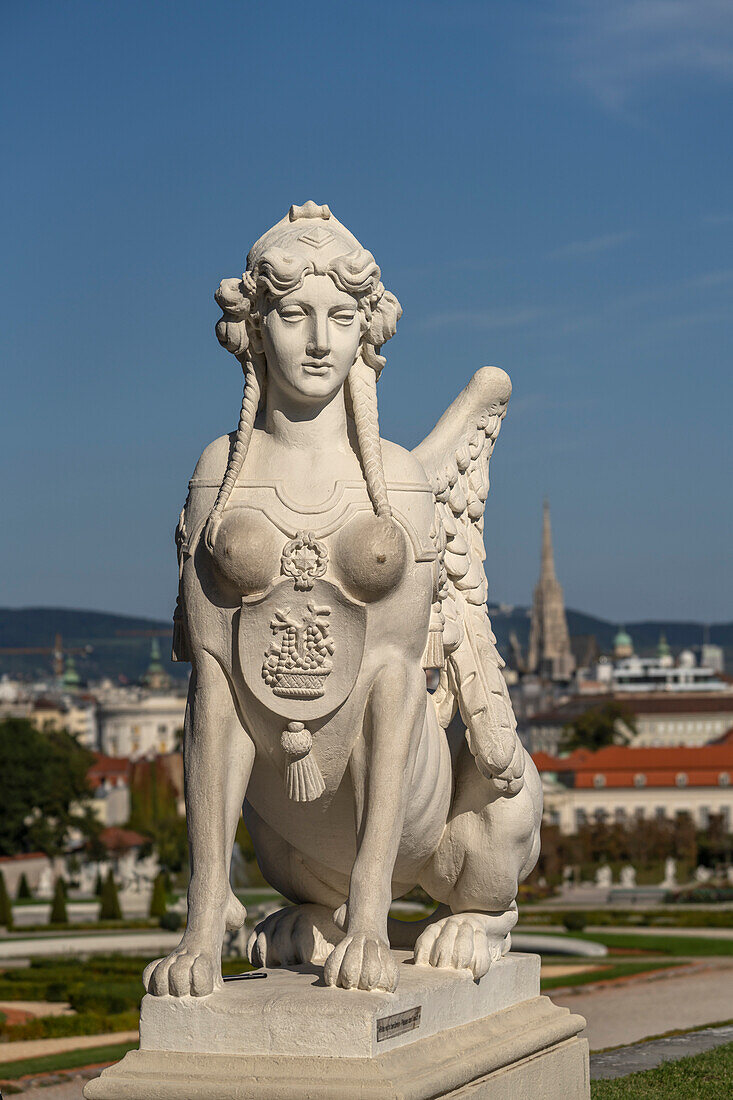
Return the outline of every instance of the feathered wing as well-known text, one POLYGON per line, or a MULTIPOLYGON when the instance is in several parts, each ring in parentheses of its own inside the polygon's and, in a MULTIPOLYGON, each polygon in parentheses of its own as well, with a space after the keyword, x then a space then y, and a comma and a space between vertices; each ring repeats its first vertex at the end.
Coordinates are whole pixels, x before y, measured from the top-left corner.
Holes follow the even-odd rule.
POLYGON ((485 552, 483 540, 484 510, 489 488, 489 462, 509 401, 512 386, 508 375, 499 368, 485 367, 479 370, 443 415, 431 433, 413 452, 423 465, 433 488, 436 505, 435 539, 440 554, 438 596, 433 608, 427 665, 442 667, 440 684, 435 697, 441 724, 446 728, 458 708, 466 730, 467 742, 480 771, 505 794, 514 794, 523 786, 524 754, 516 732, 516 721, 502 670, 504 663, 498 652, 486 606, 488 586, 484 568, 485 552))

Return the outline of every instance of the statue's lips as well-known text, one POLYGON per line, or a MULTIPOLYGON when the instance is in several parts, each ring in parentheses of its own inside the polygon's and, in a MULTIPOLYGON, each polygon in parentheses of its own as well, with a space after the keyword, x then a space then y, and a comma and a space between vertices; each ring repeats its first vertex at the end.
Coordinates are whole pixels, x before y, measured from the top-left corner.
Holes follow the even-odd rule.
POLYGON ((330 361, 311 362, 305 361, 302 364, 305 370, 309 373, 318 375, 326 372, 327 370, 332 369, 333 365, 330 361))

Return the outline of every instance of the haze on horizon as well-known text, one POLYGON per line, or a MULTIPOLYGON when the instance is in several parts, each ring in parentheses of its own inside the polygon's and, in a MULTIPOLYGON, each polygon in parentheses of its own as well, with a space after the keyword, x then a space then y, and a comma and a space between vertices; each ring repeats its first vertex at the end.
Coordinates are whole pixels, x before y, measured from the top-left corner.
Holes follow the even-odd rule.
POLYGON ((0 75, 6 109, 0 120, 3 263, 0 320, 5 412, 0 437, 6 535, 0 542, 0 605, 92 608, 169 619, 177 581, 173 531, 195 461, 207 442, 236 426, 242 377, 215 340, 213 291, 221 278, 241 273, 249 245, 294 203, 325 202, 373 253, 405 310, 379 386, 381 434, 410 447, 419 442, 478 366, 495 362, 511 374, 515 392, 492 461, 486 537, 491 601, 528 605, 539 568, 542 499, 551 502, 556 565, 568 606, 618 622, 658 618, 721 622, 733 619, 730 408, 733 335, 733 156, 729 139, 733 85, 733 7, 718 0, 632 0, 495 3, 314 3, 306 20, 294 0, 256 6, 234 2, 104 5, 85 0, 57 6, 36 1, 4 12, 0 75))

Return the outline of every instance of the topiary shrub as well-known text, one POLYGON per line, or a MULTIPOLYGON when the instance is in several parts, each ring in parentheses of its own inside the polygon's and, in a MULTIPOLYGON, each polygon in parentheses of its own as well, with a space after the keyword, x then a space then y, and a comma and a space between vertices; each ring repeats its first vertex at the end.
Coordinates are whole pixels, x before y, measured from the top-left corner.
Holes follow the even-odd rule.
POLYGON ((99 918, 100 921, 112 920, 122 920, 122 915, 118 895, 117 888, 112 871, 110 869, 104 882, 100 901, 99 918))
POLYGON ((8 930, 12 930, 13 924, 12 905, 8 893, 3 873, 0 869, 0 926, 5 926, 8 930))
POLYGON ((169 911, 160 917, 159 926, 163 929, 169 931, 178 931, 181 927, 183 922, 181 914, 174 911, 169 911))
POLYGON ((50 915, 50 924, 69 924, 66 903, 66 897, 63 880, 59 876, 56 880, 50 915))
POLYGON ((149 912, 150 917, 155 918, 162 918, 167 913, 167 907, 166 886, 164 873, 162 872, 156 876, 151 897, 149 912))
POLYGON ((90 1012, 102 1015, 113 1015, 138 1008, 143 991, 139 979, 125 982, 89 982, 69 990, 69 1003, 77 1013, 90 1012))
POLYGON ((563 914, 563 925, 568 932, 582 932, 585 928, 587 923, 585 914, 581 912, 572 911, 563 914))
POLYGON ((26 900, 31 899, 32 895, 28 881, 25 873, 22 873, 19 879, 16 891, 16 900, 26 900))

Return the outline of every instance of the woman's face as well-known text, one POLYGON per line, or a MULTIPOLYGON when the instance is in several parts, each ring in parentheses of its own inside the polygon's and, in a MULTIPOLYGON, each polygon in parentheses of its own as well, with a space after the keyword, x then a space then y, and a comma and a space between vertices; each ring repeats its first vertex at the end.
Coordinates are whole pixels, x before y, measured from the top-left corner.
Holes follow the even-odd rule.
POLYGON ((355 298, 337 288, 329 276, 309 274, 305 279, 302 286, 270 304, 262 319, 262 339, 267 365, 268 378, 292 400, 306 404, 323 403, 333 397, 343 385, 357 354, 360 337, 360 321, 355 298))

